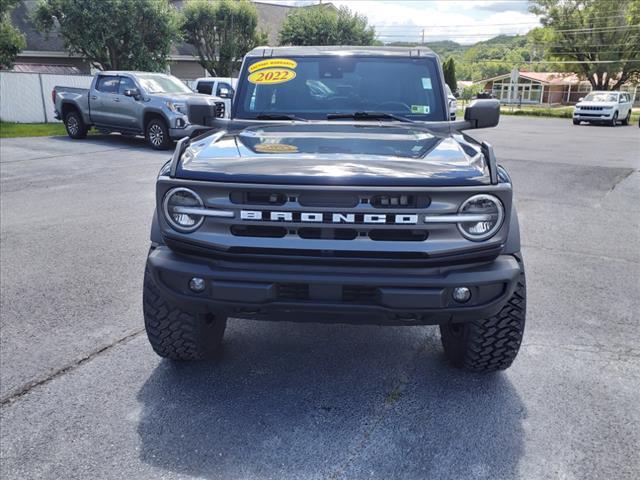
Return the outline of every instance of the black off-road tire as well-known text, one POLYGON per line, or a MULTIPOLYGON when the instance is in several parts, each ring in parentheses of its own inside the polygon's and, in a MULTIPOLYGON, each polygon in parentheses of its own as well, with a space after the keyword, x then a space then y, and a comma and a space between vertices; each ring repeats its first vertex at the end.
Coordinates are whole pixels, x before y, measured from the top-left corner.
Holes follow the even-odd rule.
POLYGON ((214 357, 221 345, 226 326, 226 317, 192 313, 184 310, 166 300, 158 290, 149 272, 145 271, 143 295, 143 311, 147 335, 153 349, 159 356, 173 360, 184 361, 202 360, 214 357))
POLYGON ((517 356, 523 336, 525 324, 526 310, 526 285, 524 267, 521 255, 515 256, 521 265, 522 271, 516 289, 507 303, 497 315, 484 319, 477 320, 466 323, 446 324, 440 326, 441 338, 445 354, 448 359, 455 367, 472 372, 486 373, 508 368, 517 356))
POLYGON ((64 121, 65 127, 69 137, 75 139, 82 139, 86 138, 88 132, 88 128, 84 122, 80 113, 75 110, 70 110, 65 116, 64 121))
POLYGON ((172 141, 169 135, 169 130, 165 121, 159 118, 152 118, 147 124, 145 130, 145 137, 148 144, 155 150, 165 150, 170 148, 172 141))

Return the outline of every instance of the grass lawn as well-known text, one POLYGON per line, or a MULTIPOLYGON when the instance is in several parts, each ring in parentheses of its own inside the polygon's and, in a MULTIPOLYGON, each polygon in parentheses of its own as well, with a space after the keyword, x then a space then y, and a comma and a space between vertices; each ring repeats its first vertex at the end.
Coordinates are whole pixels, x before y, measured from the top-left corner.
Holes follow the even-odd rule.
POLYGON ((0 122, 0 138, 32 137, 43 136, 53 136, 66 135, 66 131, 64 125, 61 123, 20 123, 0 122))

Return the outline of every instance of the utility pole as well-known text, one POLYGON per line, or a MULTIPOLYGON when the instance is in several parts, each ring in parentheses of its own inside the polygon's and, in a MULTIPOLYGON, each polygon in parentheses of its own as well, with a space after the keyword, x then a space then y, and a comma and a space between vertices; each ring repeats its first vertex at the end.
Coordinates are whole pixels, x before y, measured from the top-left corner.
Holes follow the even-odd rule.
POLYGON ((424 46, 425 38, 425 29, 422 29, 422 40, 421 42, 424 46))

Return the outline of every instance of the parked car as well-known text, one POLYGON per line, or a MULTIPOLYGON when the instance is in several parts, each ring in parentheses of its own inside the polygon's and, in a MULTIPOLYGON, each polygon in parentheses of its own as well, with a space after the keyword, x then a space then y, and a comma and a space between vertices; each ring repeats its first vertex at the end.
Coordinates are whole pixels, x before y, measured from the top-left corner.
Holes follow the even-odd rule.
POLYGON ((448 84, 445 83, 445 87, 446 89, 449 109, 450 117, 451 120, 454 121, 456 120, 457 108, 457 100, 453 93, 452 92, 448 84))
POLYGON ((624 125, 629 125, 632 108, 632 99, 630 94, 626 92, 612 91, 592 91, 585 97, 580 99, 575 106, 573 114, 573 124, 578 125, 583 121, 591 123, 598 123, 616 126, 619 121, 624 125))
POLYGON ((161 167, 156 184, 156 204, 144 280, 143 309, 148 340, 160 356, 175 360, 193 360, 213 357, 220 347, 228 318, 387 325, 439 325, 445 353, 454 366, 478 373, 509 368, 519 351, 525 326, 526 287, 518 224, 511 180, 505 169, 497 164, 493 148, 459 132, 463 130, 492 127, 499 122, 500 105, 498 100, 477 100, 467 107, 464 120, 451 122, 440 62, 428 48, 368 47, 295 47, 255 48, 245 56, 229 119, 213 119, 214 134, 179 141, 170 162, 161 167))
MULTIPOLYGON (((190 123, 188 115, 188 99, 198 96, 181 81, 170 75, 154 73, 119 71, 104 71, 95 75, 89 89, 57 86, 52 90, 52 99, 55 105, 55 117, 64 121, 69 137, 79 139, 86 137, 88 130, 93 126, 104 132, 116 132, 132 135, 144 135, 149 145, 155 149, 168 149, 174 139, 179 139, 207 129, 203 126, 190 123)), ((219 109, 225 108, 220 102, 219 109)))
POLYGON ((192 82, 192 87, 194 91, 202 94, 213 95, 220 98, 224 102, 227 114, 228 117, 231 107, 231 101, 234 95, 238 79, 229 77, 201 77, 192 82))

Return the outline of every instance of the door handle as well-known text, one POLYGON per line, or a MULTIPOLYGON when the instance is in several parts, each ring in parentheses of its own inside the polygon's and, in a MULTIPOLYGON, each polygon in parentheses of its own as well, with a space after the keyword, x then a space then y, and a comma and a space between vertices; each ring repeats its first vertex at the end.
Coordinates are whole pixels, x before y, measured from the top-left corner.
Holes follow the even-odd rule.
POLYGON ((120 99, 116 97, 115 99, 114 97, 114 102, 120 102, 120 99))
POLYGON ((89 97, 93 100, 96 100, 97 98, 97 96, 93 95, 92 95, 89 97))

